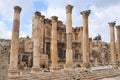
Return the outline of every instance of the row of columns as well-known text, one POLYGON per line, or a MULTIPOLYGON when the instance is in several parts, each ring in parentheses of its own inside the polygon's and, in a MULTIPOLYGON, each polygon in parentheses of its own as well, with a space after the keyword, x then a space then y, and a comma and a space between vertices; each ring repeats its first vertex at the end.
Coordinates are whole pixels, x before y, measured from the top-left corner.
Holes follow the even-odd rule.
MULTIPOLYGON (((15 6, 14 9, 14 14, 13 27, 12 36, 11 45, 10 62, 9 70, 8 75, 11 78, 18 77, 18 64, 17 66, 18 58, 19 41, 19 30, 20 20, 20 16, 21 8, 19 6, 15 6)), ((45 24, 41 24, 44 18, 44 17, 45 16, 41 17, 41 13, 39 12, 35 12, 35 17, 33 19, 34 26, 33 29, 34 27, 33 39, 32 39, 34 44, 32 45, 34 45, 33 52, 33 66, 31 72, 32 73, 36 74, 40 73, 40 47, 42 44, 40 46, 40 38, 41 38, 39 34, 40 30, 39 32, 41 26, 45 24)), ((66 5, 66 17, 67 23, 66 27, 67 41, 66 58, 66 65, 68 65, 69 66, 73 64, 73 60, 72 47, 72 11, 73 7, 72 5, 68 5, 67 7, 66 5)), ((51 57, 52 61, 51 65, 51 69, 55 70, 58 69, 57 60, 58 53, 57 52, 57 23, 58 17, 54 16, 51 17, 52 21, 52 25, 51 38, 51 57)), ((85 11, 81 12, 81 14, 83 17, 83 63, 86 64, 84 65, 89 64, 89 47, 88 24, 88 17, 90 13, 89 9, 88 11, 85 11)))
MULTIPOLYGON (((18 75, 18 58, 19 40, 19 35, 20 17, 21 7, 17 6, 15 6, 14 9, 13 29, 12 32, 11 46, 10 57, 10 65, 8 71, 8 76, 12 78, 13 77, 17 77, 18 75)), ((40 56, 40 47, 42 45, 42 42, 40 46, 40 39, 41 37, 39 35, 40 30, 39 27, 44 25, 44 17, 43 15, 42 17, 40 12, 36 12, 35 14, 34 21, 34 28, 36 29, 34 33, 34 37, 33 39, 34 43, 33 56, 33 64, 32 71, 30 72, 34 73, 38 72, 39 74, 40 68, 39 64, 40 56)), ((67 41, 66 58, 66 65, 70 65, 73 64, 72 43, 72 11, 73 7, 72 5, 68 5, 67 7, 66 5, 66 17, 67 23, 66 27, 67 41)), ((88 17, 90 13, 90 10, 88 10, 81 12, 81 13, 83 20, 83 45, 83 63, 85 67, 88 67, 89 65, 89 38, 88 21, 88 17)), ((52 21, 52 30, 51 35, 52 33, 51 39, 52 37, 51 44, 51 58, 52 60, 51 69, 57 69, 57 51, 57 21, 58 17, 54 16, 51 17, 52 21)), ((114 30, 115 22, 111 22, 109 23, 110 29, 110 46, 111 60, 111 64, 115 64, 116 62, 115 45, 115 41, 114 30)), ((117 32, 117 37, 118 57, 118 61, 120 61, 120 26, 116 26, 117 32)), ((43 28, 41 32, 43 33, 43 28)))

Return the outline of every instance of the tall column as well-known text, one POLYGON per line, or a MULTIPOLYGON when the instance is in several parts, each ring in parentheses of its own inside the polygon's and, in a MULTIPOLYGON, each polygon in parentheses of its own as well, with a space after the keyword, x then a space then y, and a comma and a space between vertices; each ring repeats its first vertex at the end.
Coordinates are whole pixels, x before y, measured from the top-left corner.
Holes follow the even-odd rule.
POLYGON ((51 63, 52 61, 51 66, 51 70, 57 70, 58 67, 57 62, 58 57, 57 46, 57 21, 58 17, 54 16, 51 17, 52 21, 52 25, 51 36, 51 63))
POLYGON ((80 12, 82 16, 83 20, 83 63, 84 67, 89 67, 89 36, 88 23, 88 17, 90 13, 90 10, 88 10, 80 12))
POLYGON ((18 73, 18 56, 19 42, 19 33, 20 19, 20 13, 22 9, 20 8, 22 7, 16 6, 14 8, 14 13, 13 26, 12 35, 11 44, 10 57, 10 63, 8 72, 8 76, 11 78, 15 78, 19 76, 18 73))
POLYGON ((110 29, 110 47, 111 59, 111 63, 112 65, 115 64, 116 61, 115 56, 115 39, 114 30, 115 22, 110 22, 109 24, 108 22, 110 29))
POLYGON ((40 72, 40 43, 39 36, 40 38, 39 34, 39 31, 40 27, 39 29, 40 25, 40 22, 39 24, 40 20, 41 13, 36 11, 35 13, 34 22, 34 31, 33 44, 34 48, 33 49, 33 66, 31 72, 31 73, 35 74, 39 74, 40 72))
POLYGON ((118 60, 117 60, 119 63, 120 66, 120 25, 118 25, 117 27, 116 25, 117 33, 117 48, 118 56, 118 60))
POLYGON ((73 57, 72 44, 72 12, 73 6, 71 5, 67 5, 66 8, 66 21, 67 19, 66 24, 66 33, 67 41, 66 54, 66 65, 70 65, 73 64, 73 57))

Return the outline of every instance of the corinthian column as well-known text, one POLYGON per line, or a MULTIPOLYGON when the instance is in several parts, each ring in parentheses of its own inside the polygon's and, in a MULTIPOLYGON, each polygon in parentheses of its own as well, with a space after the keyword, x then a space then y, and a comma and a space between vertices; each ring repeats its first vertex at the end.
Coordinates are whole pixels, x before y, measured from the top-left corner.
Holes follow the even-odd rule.
POLYGON ((57 61, 58 57, 57 46, 57 21, 58 17, 54 16, 51 17, 52 21, 52 25, 51 36, 51 62, 52 62, 51 66, 51 70, 56 70, 58 68, 57 61))
POLYGON ((11 44, 10 57, 10 64, 8 72, 8 76, 11 78, 15 78, 19 76, 18 73, 18 56, 19 42, 19 31, 20 21, 20 17, 21 7, 17 6, 15 6, 14 9, 14 13, 13 26, 12 35, 11 44))
POLYGON ((72 12, 73 6, 71 5, 67 5, 66 8, 66 21, 67 19, 66 24, 66 33, 67 41, 66 54, 66 65, 70 65, 73 64, 73 55, 72 51, 73 53, 72 48, 72 12))
POLYGON ((33 66, 31 72, 31 73, 35 74, 39 74, 40 72, 40 41, 39 36, 40 38, 39 33, 39 31, 40 27, 39 29, 40 25, 40 19, 41 13, 36 11, 35 13, 34 22, 34 30, 33 43, 34 48, 33 49, 33 66))
POLYGON ((118 61, 120 65, 120 25, 118 25, 117 27, 116 25, 117 33, 117 47, 118 57, 118 61))
POLYGON ((80 12, 83 18, 83 42, 82 40, 83 44, 83 63, 84 67, 89 67, 89 36, 88 23, 88 17, 90 13, 90 10, 88 10, 80 12))
POLYGON ((111 59, 111 64, 115 64, 116 61, 115 56, 115 41, 114 30, 115 22, 110 22, 109 24, 108 22, 110 29, 110 47, 111 59))

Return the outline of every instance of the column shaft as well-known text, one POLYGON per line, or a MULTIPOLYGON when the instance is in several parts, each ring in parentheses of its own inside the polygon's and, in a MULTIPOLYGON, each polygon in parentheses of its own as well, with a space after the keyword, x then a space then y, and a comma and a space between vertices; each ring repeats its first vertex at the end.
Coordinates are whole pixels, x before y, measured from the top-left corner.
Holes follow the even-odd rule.
POLYGON ((118 26, 116 26, 117 32, 117 48, 118 56, 118 60, 120 63, 120 25, 118 26))
POLYGON ((20 20, 20 16, 21 8, 19 6, 15 6, 14 9, 14 15, 13 26, 12 35, 11 44, 10 57, 10 64, 8 72, 8 76, 11 78, 19 77, 18 76, 18 57, 19 43, 19 32, 20 20))
POLYGON ((40 19, 41 13, 36 11, 35 13, 34 22, 33 21, 34 25, 34 31, 33 35, 34 33, 33 38, 33 47, 34 45, 33 50, 33 65, 31 73, 35 74, 39 74, 40 72, 40 33, 39 35, 40 31, 40 26, 41 24, 40 19))
POLYGON ((66 8, 66 21, 67 19, 66 23, 67 21, 66 28, 66 33, 67 41, 66 54, 66 64, 73 64, 73 55, 72 51, 73 53, 72 48, 72 12, 73 6, 69 5, 67 5, 66 8))
POLYGON ((81 12, 81 14, 83 18, 83 42, 82 40, 83 44, 83 64, 87 67, 89 63, 89 36, 88 23, 88 17, 90 13, 90 10, 86 11, 81 12))
POLYGON ((50 17, 52 18, 52 24, 51 37, 51 62, 52 60, 51 69, 55 70, 56 69, 57 69, 58 66, 57 65, 58 54, 57 49, 57 21, 58 17, 54 16, 50 17))
POLYGON ((110 32, 110 47, 111 59, 111 64, 114 64, 116 62, 115 55, 115 41, 114 30, 115 22, 111 22, 110 24, 109 22, 110 32))

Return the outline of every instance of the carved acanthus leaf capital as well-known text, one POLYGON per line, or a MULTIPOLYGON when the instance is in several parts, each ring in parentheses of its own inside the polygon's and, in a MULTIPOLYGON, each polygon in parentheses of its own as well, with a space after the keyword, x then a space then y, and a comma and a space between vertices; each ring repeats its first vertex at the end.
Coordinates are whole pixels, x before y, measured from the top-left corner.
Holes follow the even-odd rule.
POLYGON ((18 6, 14 6, 14 11, 20 13, 22 9, 22 8, 18 6))
POLYGON ((57 16, 53 16, 51 17, 52 21, 57 21, 58 19, 58 17, 57 16))
POLYGON ((116 28, 119 29, 120 29, 120 25, 117 25, 116 28))
POLYGON ((115 24, 115 20, 114 22, 110 22, 108 23, 110 27, 111 26, 114 27, 116 23, 115 24))
POLYGON ((73 6, 71 5, 67 5, 66 8, 66 13, 72 13, 73 6))
POLYGON ((45 17, 44 15, 41 15, 41 21, 44 21, 45 17))
POLYGON ((88 18, 89 14, 90 16, 91 10, 87 10, 80 12, 82 16, 87 16, 88 18))
POLYGON ((40 18, 41 14, 39 11, 36 11, 35 14, 35 16, 39 16, 40 18))

